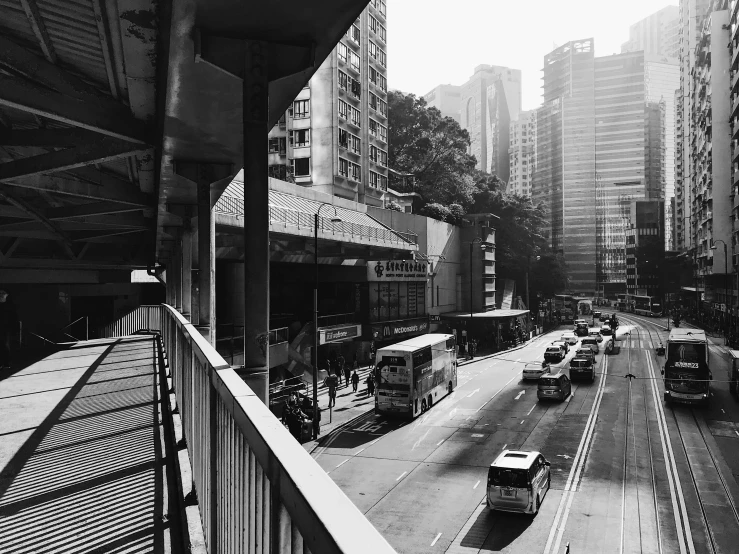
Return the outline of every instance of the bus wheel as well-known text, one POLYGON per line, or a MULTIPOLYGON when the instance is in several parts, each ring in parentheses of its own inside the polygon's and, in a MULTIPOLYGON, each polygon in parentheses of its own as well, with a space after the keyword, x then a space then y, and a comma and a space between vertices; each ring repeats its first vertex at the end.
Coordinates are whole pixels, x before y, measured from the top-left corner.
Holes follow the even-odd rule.
POLYGON ((427 408, 426 401, 425 399, 422 399, 421 404, 421 413, 423 413, 425 412, 427 408))
POLYGON ((448 393, 451 394, 453 390, 453 386, 451 380, 448 385, 448 393))
POLYGON ((431 408, 433 403, 432 397, 433 396, 429 395, 428 400, 428 406, 429 410, 431 408))

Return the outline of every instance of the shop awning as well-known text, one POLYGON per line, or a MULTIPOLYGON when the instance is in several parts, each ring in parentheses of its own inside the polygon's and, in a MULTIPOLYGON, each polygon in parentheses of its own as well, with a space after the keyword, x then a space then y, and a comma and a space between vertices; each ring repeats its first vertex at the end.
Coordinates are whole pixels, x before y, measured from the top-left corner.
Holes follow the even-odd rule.
MULTIPOLYGON (((477 312, 472 314, 472 319, 488 319, 492 320, 499 319, 503 319, 525 315, 529 313, 529 310, 505 309, 499 309, 497 310, 482 312, 477 312)), ((439 314, 442 319, 470 319, 470 312, 448 312, 448 313, 439 314)))

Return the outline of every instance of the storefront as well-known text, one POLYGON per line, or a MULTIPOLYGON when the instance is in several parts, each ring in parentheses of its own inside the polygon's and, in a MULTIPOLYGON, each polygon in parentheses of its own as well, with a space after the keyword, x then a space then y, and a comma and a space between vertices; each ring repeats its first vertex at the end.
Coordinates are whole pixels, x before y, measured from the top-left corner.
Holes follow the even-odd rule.
POLYGON ((430 332, 426 302, 428 271, 428 264, 422 261, 404 260, 376 260, 367 262, 368 300, 368 323, 364 337, 373 342, 372 349, 430 332))
POLYGON ((448 332, 456 335, 458 344, 465 344, 472 339, 477 340, 478 348, 488 350, 502 350, 508 345, 529 339, 527 328, 528 329, 529 310, 499 309, 486 312, 480 312, 472 314, 461 312, 454 312, 441 314, 441 321, 446 327, 448 332))

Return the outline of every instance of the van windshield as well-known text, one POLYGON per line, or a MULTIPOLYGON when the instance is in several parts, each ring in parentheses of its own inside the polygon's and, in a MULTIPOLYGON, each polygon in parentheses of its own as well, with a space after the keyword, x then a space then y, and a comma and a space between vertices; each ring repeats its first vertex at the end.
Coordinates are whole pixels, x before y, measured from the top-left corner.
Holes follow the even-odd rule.
POLYGON ((540 386, 557 386, 558 384, 558 379, 554 378, 546 377, 541 377, 538 382, 539 387, 540 386))
POLYGON ((526 470, 522 469, 490 468, 489 475, 489 481, 491 485, 509 487, 519 487, 523 488, 528 486, 528 474, 526 470))

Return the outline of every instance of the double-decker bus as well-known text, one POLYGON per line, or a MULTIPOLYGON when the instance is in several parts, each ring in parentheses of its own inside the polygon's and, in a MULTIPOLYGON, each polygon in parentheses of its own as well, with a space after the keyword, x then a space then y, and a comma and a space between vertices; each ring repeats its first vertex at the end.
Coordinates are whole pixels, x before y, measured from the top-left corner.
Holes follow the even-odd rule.
POLYGON ((413 418, 429 409, 439 400, 453 391, 457 384, 456 340, 452 334, 425 334, 378 350, 376 354, 376 379, 377 383, 375 401, 376 413, 388 415, 392 414, 413 418))
POLYGON ((655 296, 627 295, 627 303, 628 311, 638 314, 657 317, 662 315, 662 306, 659 298, 655 296))
POLYGON ((620 311, 628 311, 627 294, 617 294, 617 298, 614 304, 615 308, 620 311))
POLYGON ((578 303, 572 295, 562 294, 554 294, 554 309, 560 312, 562 323, 573 323, 577 312, 577 307, 578 303))
POLYGON ((697 329, 673 328, 670 332, 666 349, 666 361, 663 372, 665 387, 664 400, 669 403, 670 401, 708 405, 710 396, 710 383, 712 376, 709 367, 709 351, 708 342, 704 331, 697 329))

